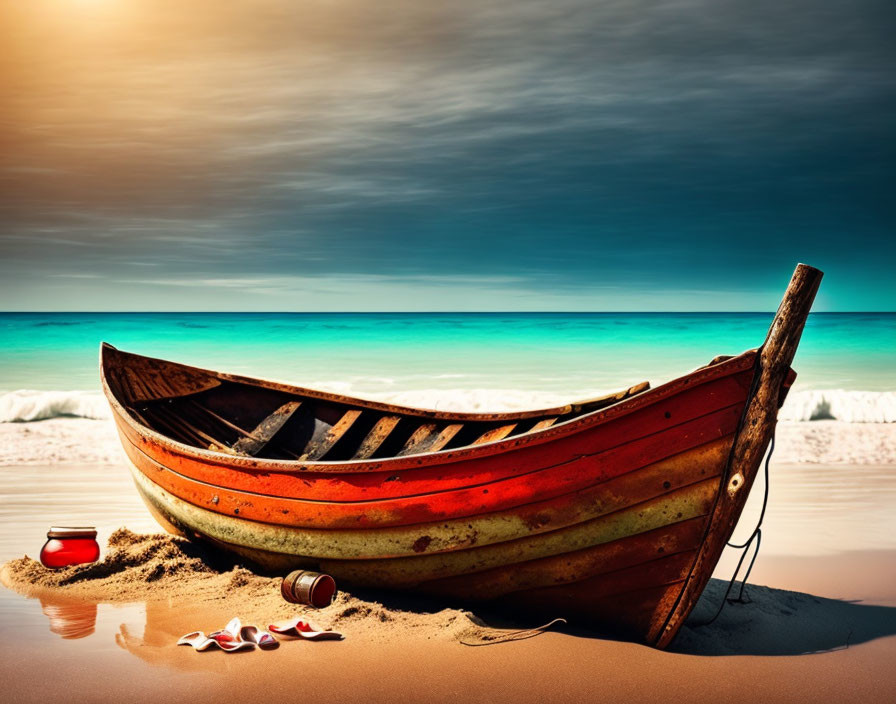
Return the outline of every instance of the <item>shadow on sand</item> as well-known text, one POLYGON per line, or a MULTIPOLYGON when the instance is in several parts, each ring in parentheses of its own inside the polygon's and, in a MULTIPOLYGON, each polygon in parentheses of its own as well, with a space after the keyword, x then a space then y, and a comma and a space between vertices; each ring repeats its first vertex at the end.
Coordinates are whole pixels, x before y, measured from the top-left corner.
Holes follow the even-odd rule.
POLYGON ((728 583, 712 579, 700 601, 671 647, 672 652, 697 655, 757 655, 772 656, 808 654, 842 649, 879 638, 896 635, 896 608, 826 598, 762 586, 748 585, 745 592, 748 603, 728 603, 715 621, 707 625, 700 625, 715 615, 728 583))
MULTIPOLYGON (((715 621, 701 626, 717 611, 728 583, 713 579, 669 650, 673 653, 706 656, 750 655, 755 656, 787 656, 826 652, 843 649, 876 639, 896 635, 896 608, 826 598, 764 586, 748 585, 745 592, 746 603, 728 603, 715 621)), ((469 614, 473 622, 499 629, 530 629, 550 619, 550 614, 525 616, 490 607, 466 605, 474 612, 469 614)), ((376 591, 352 590, 354 595, 365 600, 378 601, 389 609, 431 612, 447 606, 425 598, 376 591)), ((577 623, 574 615, 554 614, 567 617, 568 623, 551 628, 577 637, 613 639, 613 635, 597 631, 577 623)))

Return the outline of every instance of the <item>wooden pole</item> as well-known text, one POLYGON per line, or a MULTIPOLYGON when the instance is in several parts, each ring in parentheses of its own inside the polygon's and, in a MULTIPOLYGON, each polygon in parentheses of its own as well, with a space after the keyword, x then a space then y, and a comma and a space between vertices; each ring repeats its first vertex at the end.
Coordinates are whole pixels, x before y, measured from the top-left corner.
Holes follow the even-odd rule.
POLYGON ((757 356, 753 385, 729 456, 728 469, 716 503, 704 542, 680 595, 664 625, 647 638, 659 648, 664 648, 671 642, 703 591, 740 516, 759 466, 774 432, 783 384, 787 376, 823 274, 815 268, 802 264, 798 264, 771 325, 764 343, 757 356))
POLYGON ((765 453, 776 424, 782 386, 794 357, 823 273, 817 269, 803 264, 798 264, 771 325, 758 357, 758 364, 754 379, 754 389, 742 419, 729 461, 729 480, 728 491, 732 496, 742 490, 749 469, 757 467, 765 453))

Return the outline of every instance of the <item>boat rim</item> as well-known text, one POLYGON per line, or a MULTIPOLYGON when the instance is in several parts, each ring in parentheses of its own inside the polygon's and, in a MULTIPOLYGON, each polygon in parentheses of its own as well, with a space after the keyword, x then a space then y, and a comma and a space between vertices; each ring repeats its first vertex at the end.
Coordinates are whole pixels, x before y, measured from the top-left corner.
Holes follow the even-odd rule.
MULTIPOLYGON (((383 471, 421 467, 431 464, 445 464, 485 457, 528 446, 542 444, 558 438, 574 434, 585 426, 592 425, 600 415, 600 422, 627 415, 651 403, 662 400, 687 387, 697 386, 754 367, 757 357, 757 349, 750 349, 722 361, 707 365, 604 407, 542 429, 480 444, 431 452, 423 452, 394 457, 329 461, 288 460, 236 455, 198 447, 177 441, 140 422, 130 414, 109 386, 106 374, 105 353, 109 350, 125 355, 138 356, 213 375, 224 380, 277 389, 300 395, 309 390, 313 395, 324 393, 327 400, 350 405, 359 403, 381 406, 379 410, 408 411, 416 412, 423 409, 397 406, 326 392, 317 392, 281 382, 220 372, 120 350, 103 341, 100 346, 100 373, 103 390, 115 414, 137 433, 148 437, 165 448, 178 454, 225 467, 247 470, 289 472, 338 472, 361 468, 383 471)), ((459 414, 488 421, 491 414, 459 414)), ((567 406, 535 410, 533 414, 549 413, 567 406)))

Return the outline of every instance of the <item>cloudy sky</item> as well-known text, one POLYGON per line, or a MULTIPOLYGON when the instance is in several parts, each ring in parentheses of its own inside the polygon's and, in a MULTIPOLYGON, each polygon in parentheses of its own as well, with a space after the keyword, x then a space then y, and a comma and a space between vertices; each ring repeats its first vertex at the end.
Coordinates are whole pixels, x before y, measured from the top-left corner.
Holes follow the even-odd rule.
POLYGON ((818 307, 828 310, 895 310, 896 246, 896 10, 889 0, 528 0, 428 2, 406 0, 0 0, 0 310, 772 310, 797 260, 827 271, 818 307))

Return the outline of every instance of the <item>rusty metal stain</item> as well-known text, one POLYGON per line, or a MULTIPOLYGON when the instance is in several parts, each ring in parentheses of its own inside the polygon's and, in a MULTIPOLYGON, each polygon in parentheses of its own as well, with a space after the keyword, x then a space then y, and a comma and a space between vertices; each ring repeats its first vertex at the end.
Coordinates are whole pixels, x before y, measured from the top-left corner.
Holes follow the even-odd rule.
POLYGON ((425 551, 429 546, 433 539, 429 536, 422 536, 413 543, 412 549, 413 549, 415 553, 421 553, 425 551))

